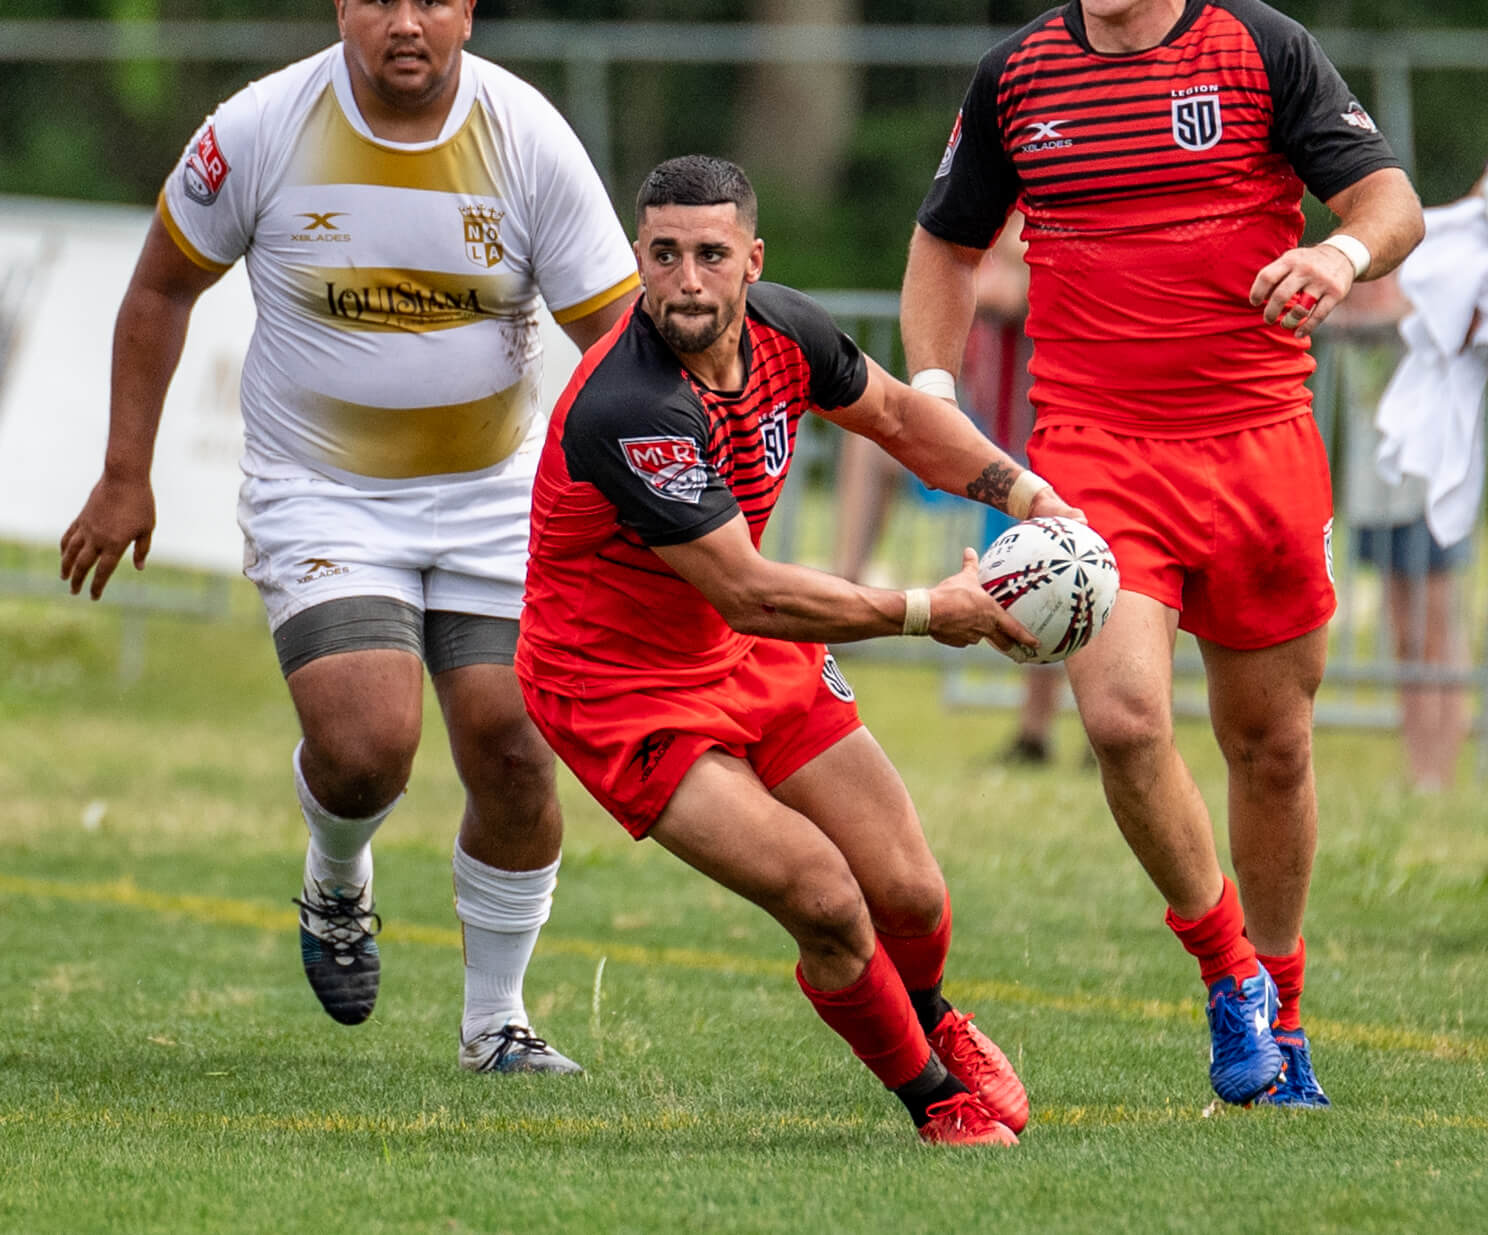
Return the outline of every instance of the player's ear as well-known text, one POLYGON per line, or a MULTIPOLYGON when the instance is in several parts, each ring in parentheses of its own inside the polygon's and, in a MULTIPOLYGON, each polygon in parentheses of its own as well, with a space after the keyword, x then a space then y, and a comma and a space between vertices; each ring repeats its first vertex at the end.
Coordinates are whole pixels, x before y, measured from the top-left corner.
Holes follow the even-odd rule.
POLYGON ((755 283, 762 277, 764 254, 764 240, 757 237, 752 242, 749 258, 746 270, 746 283, 755 283))

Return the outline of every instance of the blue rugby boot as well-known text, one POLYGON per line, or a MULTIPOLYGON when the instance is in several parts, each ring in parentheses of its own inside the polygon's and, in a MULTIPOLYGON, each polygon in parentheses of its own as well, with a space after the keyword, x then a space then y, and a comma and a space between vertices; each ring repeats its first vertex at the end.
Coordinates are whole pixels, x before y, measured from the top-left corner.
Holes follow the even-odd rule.
POLYGON ((1273 1091, 1255 1099, 1258 1105, 1283 1106, 1301 1108, 1326 1108, 1332 1104, 1316 1079, 1310 1059, 1310 1044, 1304 1029, 1292 1030, 1273 1029, 1273 1036, 1282 1053, 1286 1066, 1285 1072, 1273 1091))
POLYGON ((339 1023, 353 1025, 366 1021, 373 1011, 380 982, 380 953, 374 936, 381 930, 381 918, 376 914, 370 886, 345 888, 338 886, 330 888, 308 877, 301 897, 292 900, 300 908, 299 927, 302 960, 307 979, 326 1012, 339 1023))
POLYGON ((1207 1014, 1211 1035, 1210 1079, 1215 1092, 1227 1103, 1246 1105, 1271 1089, 1283 1073, 1284 1059, 1270 1028, 1280 1010, 1276 985, 1262 965, 1255 976, 1238 984, 1232 974, 1221 978, 1209 987, 1207 1014))

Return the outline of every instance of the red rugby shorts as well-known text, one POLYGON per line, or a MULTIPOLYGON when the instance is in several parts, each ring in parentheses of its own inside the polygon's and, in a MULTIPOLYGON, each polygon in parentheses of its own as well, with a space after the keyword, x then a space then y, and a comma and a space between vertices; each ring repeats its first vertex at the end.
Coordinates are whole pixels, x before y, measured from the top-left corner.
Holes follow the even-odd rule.
POLYGON ((638 684, 628 692, 600 698, 578 698, 552 693, 524 678, 521 683, 526 708, 548 743, 594 798, 638 840, 653 826, 693 762, 714 747, 749 763, 765 786, 771 789, 861 725, 852 690, 824 646, 760 638, 742 662, 716 681, 687 687, 638 684))
POLYGON ((1053 484, 1064 500, 1083 509, 1091 525, 1111 544, 1121 570, 1121 588, 1151 597, 1180 613, 1179 626, 1200 638, 1237 651, 1274 646, 1324 625, 1336 608, 1332 564, 1332 499, 1327 454, 1310 413, 1275 423, 1212 436, 1183 439, 1125 436, 1095 426, 1058 424, 1036 429, 1027 447, 1031 466, 1053 484))

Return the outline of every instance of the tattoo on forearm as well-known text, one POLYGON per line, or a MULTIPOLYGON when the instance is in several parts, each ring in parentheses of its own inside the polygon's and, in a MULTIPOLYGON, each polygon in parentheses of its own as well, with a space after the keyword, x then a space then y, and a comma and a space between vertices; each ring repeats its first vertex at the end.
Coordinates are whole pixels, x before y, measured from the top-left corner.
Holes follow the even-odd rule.
POLYGON ((993 506, 1000 510, 1006 510, 1007 502, 1017 469, 1012 465, 994 462, 988 465, 979 476, 967 485, 966 492, 968 497, 993 506))

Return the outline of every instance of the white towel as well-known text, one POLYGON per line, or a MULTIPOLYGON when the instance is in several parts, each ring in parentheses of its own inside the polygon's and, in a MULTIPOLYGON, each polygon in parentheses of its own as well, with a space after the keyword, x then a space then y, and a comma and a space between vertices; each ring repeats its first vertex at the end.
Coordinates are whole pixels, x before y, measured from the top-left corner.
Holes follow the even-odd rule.
POLYGON ((1488 198, 1476 196, 1425 212, 1426 237, 1399 269, 1400 286, 1416 310, 1399 327, 1408 351, 1382 395, 1375 422, 1383 437, 1375 460, 1380 474, 1392 484, 1407 474, 1423 477, 1428 483, 1426 519, 1436 541, 1447 546, 1464 538, 1474 528, 1483 489, 1485 464, 1483 393, 1488 381, 1488 198), (1471 340, 1468 333, 1475 309, 1481 320, 1471 340))

